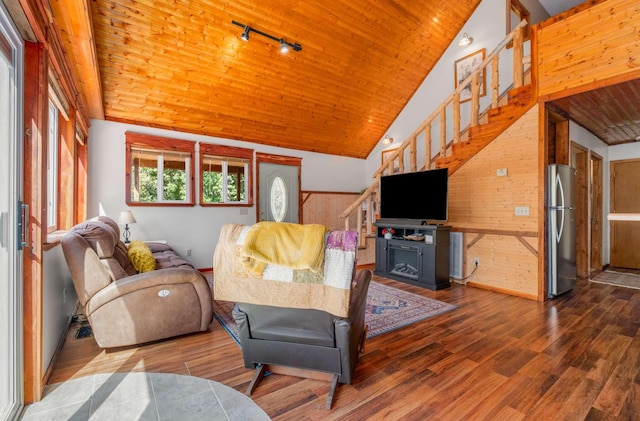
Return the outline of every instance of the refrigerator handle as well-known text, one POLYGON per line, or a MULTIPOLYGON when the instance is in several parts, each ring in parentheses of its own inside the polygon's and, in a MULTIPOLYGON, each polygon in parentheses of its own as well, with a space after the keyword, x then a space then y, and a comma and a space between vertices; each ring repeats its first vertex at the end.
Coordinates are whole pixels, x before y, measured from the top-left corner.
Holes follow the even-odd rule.
POLYGON ((564 208, 565 206, 564 191, 561 179, 559 174, 557 174, 556 177, 556 186, 560 193, 560 198, 561 202, 559 205, 559 206, 564 208))
POLYGON ((557 243, 560 243, 563 231, 563 227, 565 218, 565 211, 566 210, 562 209, 558 211, 561 213, 561 219, 559 227, 557 229, 555 234, 557 243))

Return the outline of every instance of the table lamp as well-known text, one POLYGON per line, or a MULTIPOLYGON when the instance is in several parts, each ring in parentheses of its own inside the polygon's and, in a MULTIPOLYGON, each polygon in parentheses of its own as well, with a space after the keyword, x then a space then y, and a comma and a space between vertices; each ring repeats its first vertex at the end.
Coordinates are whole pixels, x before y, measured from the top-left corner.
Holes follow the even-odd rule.
POLYGON ((137 222, 131 211, 123 211, 119 213, 119 218, 118 222, 120 225, 124 224, 125 228, 123 232, 124 242, 126 245, 131 241, 129 240, 130 234, 129 225, 137 222))

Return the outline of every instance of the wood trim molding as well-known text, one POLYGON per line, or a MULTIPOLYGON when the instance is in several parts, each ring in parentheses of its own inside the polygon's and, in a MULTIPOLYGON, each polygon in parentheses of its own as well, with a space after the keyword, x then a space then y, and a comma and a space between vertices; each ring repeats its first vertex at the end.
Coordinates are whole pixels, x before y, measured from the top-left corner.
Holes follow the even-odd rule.
POLYGON ((527 242, 524 238, 520 236, 516 236, 516 237, 521 244, 536 257, 538 257, 538 253, 536 249, 527 242))
POLYGON ((284 165, 296 166, 301 167, 302 158, 270 154, 256 152, 256 163, 271 163, 275 164, 284 165))
POLYGON ((43 137, 48 118, 47 77, 48 58, 43 44, 25 42, 24 119, 25 124, 24 151, 24 202, 30 206, 28 225, 29 244, 23 253, 24 262, 23 285, 23 313, 24 325, 23 329, 24 347, 23 359, 24 363, 24 396, 25 404, 40 401, 44 386, 44 375, 42 366, 43 284, 43 244, 46 237, 46 214, 43 206, 46 202, 46 164, 47 144, 43 137))
POLYGON ((538 237, 538 233, 533 231, 523 231, 501 230, 477 228, 456 227, 452 227, 452 231, 457 232, 470 233, 474 233, 488 235, 510 236, 533 237, 538 237))

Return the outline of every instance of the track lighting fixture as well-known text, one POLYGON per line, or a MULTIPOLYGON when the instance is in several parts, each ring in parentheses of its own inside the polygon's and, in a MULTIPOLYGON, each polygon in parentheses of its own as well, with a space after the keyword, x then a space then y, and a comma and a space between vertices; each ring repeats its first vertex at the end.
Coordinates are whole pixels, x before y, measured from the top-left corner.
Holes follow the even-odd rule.
POLYGON ((284 38, 278 38, 274 36, 261 31, 249 26, 233 20, 232 23, 233 24, 243 28, 243 32, 241 35, 241 39, 248 42, 250 32, 253 32, 280 43, 280 52, 283 54, 288 53, 289 49, 293 49, 295 51, 300 51, 302 48, 300 44, 296 43, 291 43, 287 42, 284 38))
POLYGON ((473 41, 473 38, 471 37, 465 32, 464 34, 463 32, 463 36, 458 43, 458 46, 466 46, 470 45, 473 41))
POLYGON ((246 26, 241 36, 241 39, 246 42, 249 41, 249 34, 250 28, 247 26, 246 26))

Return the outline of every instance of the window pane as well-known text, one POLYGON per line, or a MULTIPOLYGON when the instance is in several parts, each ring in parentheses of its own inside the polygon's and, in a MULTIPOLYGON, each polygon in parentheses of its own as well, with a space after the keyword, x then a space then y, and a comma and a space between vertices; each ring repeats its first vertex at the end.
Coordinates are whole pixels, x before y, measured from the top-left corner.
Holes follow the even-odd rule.
POLYGON ((57 169, 58 155, 58 110, 52 102, 49 102, 48 123, 48 145, 47 168, 47 223, 48 227, 56 227, 57 223, 57 197, 58 173, 57 169))
POLYGON ((165 153, 163 156, 163 200, 168 201, 184 201, 186 198, 186 178, 187 180, 186 160, 183 156, 165 153))
POLYGON ((228 161, 227 170, 227 197, 229 202, 246 202, 246 178, 245 174, 246 162, 241 160, 234 161, 228 161))
POLYGON ((282 222, 286 216, 287 204, 287 196, 286 185, 281 177, 277 176, 272 183, 270 194, 270 205, 273 218, 275 222, 282 222))
POLYGON ((215 157, 205 156, 203 160, 202 177, 202 181, 203 203, 222 203, 223 198, 222 195, 222 187, 223 177, 222 166, 223 164, 221 159, 215 157))
POLYGON ((132 148, 131 179, 131 196, 134 201, 148 203, 158 201, 158 172, 157 168, 158 164, 158 151, 146 151, 132 148))

